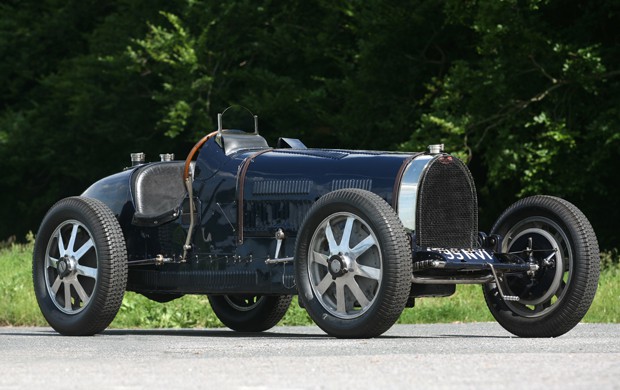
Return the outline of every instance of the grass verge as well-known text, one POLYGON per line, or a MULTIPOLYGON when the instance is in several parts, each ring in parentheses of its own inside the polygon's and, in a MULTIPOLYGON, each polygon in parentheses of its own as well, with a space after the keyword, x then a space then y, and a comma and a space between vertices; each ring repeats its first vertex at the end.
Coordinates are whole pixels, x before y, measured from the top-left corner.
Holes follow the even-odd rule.
MULTIPOLYGON (((222 326, 211 310, 206 296, 186 296, 168 303, 157 303, 138 294, 127 292, 120 310, 110 327, 123 328, 163 328, 218 327, 222 326)), ((13 245, 8 248, 0 249, 0 292, 3 298, 0 302, 0 326, 46 326, 47 324, 40 312, 34 296, 31 273, 32 245, 13 245)), ((460 285, 453 296, 446 298, 424 298, 416 300, 415 308, 405 310, 397 323, 409 324, 414 323, 437 323, 493 321, 484 301, 480 285, 460 285)), ((620 307, 617 303, 620 298, 620 270, 615 253, 612 261, 605 257, 605 268, 602 272, 596 297, 584 321, 589 322, 620 322, 620 307)), ((295 298, 291 307, 281 322, 281 325, 308 325, 312 322, 304 309, 300 308, 295 298)))

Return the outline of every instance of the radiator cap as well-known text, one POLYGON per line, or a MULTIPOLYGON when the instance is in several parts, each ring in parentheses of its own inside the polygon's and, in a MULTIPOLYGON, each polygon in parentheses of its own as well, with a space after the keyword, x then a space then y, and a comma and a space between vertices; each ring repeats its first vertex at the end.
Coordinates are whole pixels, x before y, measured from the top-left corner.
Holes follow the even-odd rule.
POLYGON ((428 150, 429 154, 438 154, 443 152, 444 150, 444 144, 432 144, 428 146, 428 150))

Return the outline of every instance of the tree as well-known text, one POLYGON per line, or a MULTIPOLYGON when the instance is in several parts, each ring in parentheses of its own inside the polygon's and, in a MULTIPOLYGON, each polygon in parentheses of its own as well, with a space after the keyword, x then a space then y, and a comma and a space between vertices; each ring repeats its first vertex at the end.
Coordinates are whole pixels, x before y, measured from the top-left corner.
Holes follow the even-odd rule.
POLYGON ((618 156, 620 149, 618 126, 620 101, 620 70, 616 67, 620 49, 617 44, 620 7, 610 2, 596 1, 586 3, 575 1, 461 1, 446 1, 446 22, 465 28, 472 37, 463 54, 452 62, 445 77, 436 78, 428 85, 431 107, 423 116, 407 147, 429 139, 429 134, 440 134, 445 143, 458 148, 459 154, 471 164, 481 181, 482 203, 492 206, 485 213, 497 215, 500 205, 505 205, 516 198, 536 193, 549 193, 565 197, 577 203, 593 220, 602 241, 615 246, 619 244, 613 223, 620 215, 615 203, 619 194, 617 177, 610 168, 618 156))
POLYGON ((126 70, 132 64, 126 50, 130 37, 143 35, 147 27, 144 18, 159 17, 157 12, 150 11, 152 5, 163 10, 168 2, 138 1, 99 2, 95 1, 46 1, 4 2, 0 9, 0 52, 3 58, 0 75, 0 157, 0 169, 2 176, 0 238, 15 234, 20 238, 29 230, 35 230, 45 211, 60 198, 81 193, 93 181, 128 165, 128 153, 139 148, 150 150, 161 144, 164 136, 154 132, 153 101, 143 94, 145 79, 126 70))
POLYGON ((482 225, 486 230, 500 211, 516 198, 537 192, 564 196, 585 210, 605 246, 620 246, 613 223, 620 217, 620 186, 613 168, 619 152, 620 92, 618 4, 597 0, 585 3, 574 0, 445 0, 428 2, 383 0, 252 1, 213 2, 204 0, 68 0, 9 0, 0 4, 0 169, 3 173, 0 216, 0 238, 35 230, 44 212, 55 200, 82 192, 92 181, 123 168, 130 152, 143 151, 152 156, 167 151, 182 156, 201 135, 215 128, 215 115, 233 103, 246 106, 259 115, 261 132, 272 145, 278 136, 300 137, 308 146, 365 149, 423 150, 428 144, 440 142, 468 162, 479 187, 482 225))

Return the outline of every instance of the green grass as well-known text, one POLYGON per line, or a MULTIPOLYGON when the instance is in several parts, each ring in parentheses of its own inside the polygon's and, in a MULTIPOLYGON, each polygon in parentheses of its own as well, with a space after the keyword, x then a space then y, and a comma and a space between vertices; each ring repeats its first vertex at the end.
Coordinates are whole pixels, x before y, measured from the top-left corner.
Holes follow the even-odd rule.
POLYGON ((17 325, 35 325, 39 326, 47 324, 45 320, 39 311, 34 294, 31 272, 31 267, 32 245, 13 245, 9 248, 0 249, 0 293, 2 297, 0 300, 0 326, 17 325))
MULTIPOLYGON (((122 328, 218 327, 222 326, 211 310, 206 296, 188 296, 163 304, 152 301, 138 294, 127 292, 121 308, 111 327, 122 328)), ((0 249, 0 292, 2 296, 0 303, 0 326, 43 326, 47 325, 38 308, 33 290, 31 272, 32 244, 26 245, 13 245, 7 248, 0 249)), ((417 299, 415 308, 405 310, 399 319, 399 323, 475 322, 493 321, 484 301, 480 285, 460 285, 453 296, 446 298, 425 298, 417 299)), ((585 318, 584 322, 620 322, 620 266, 618 262, 618 251, 603 255, 604 268, 599 283, 599 288, 593 304, 585 318)), ((281 325, 309 325, 311 321, 305 310, 301 309, 294 298, 290 309, 282 321, 281 325)))

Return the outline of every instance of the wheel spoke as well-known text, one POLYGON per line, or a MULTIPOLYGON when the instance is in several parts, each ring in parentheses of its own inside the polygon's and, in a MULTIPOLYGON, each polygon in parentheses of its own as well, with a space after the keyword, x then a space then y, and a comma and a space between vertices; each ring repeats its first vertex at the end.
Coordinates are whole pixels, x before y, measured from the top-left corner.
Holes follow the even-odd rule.
POLYGON ((347 285, 349 289, 356 299, 362 308, 368 306, 369 302, 369 301, 354 278, 352 278, 347 285))
POLYGON ((74 256, 77 261, 79 261, 82 256, 90 249, 94 247, 94 243, 92 239, 90 239, 82 245, 75 253, 74 256))
POLYGON ((374 280, 379 281, 381 277, 381 270, 378 268, 358 264, 357 266, 358 272, 357 270, 356 275, 362 276, 362 277, 374 280))
POLYGON ((326 267, 328 266, 327 262, 328 256, 319 252, 315 251, 311 252, 310 260, 311 262, 316 263, 322 265, 326 267))
POLYGON ((320 295, 324 295, 327 290, 331 285, 333 281, 331 274, 327 273, 323 279, 321 281, 316 287, 317 291, 320 295))
POLYGON ((66 282, 64 282, 64 290, 65 306, 65 310, 71 310, 72 308, 71 301, 70 284, 66 282))
POLYGON ((341 313, 346 313, 346 306, 345 297, 344 284, 342 283, 336 283, 336 295, 337 311, 341 313))
POLYGON ((63 238, 61 233, 61 229, 58 229, 57 231, 57 235, 56 235, 59 253, 59 257, 64 257, 66 254, 66 247, 65 249, 63 238))
POLYGON ((346 221, 341 240, 340 247, 342 249, 349 249, 350 247, 349 242, 350 244, 351 235, 353 227, 354 218, 352 217, 348 217, 346 221))
POLYGON ((48 256, 48 263, 49 267, 57 269, 57 264, 59 260, 50 256, 48 256))
POLYGON ((71 254, 75 253, 74 250, 75 242, 77 237, 78 229, 79 226, 77 224, 73 224, 70 238, 69 242, 67 246, 67 251, 71 253, 71 254))
POLYGON ((57 276, 54 282, 51 287, 51 289, 54 294, 55 297, 56 295, 62 282, 60 278, 60 277, 57 276))
POLYGON ((334 254, 338 252, 338 246, 333 235, 333 232, 331 226, 330 221, 326 221, 325 234, 326 238, 328 242, 330 254, 334 254))
POLYGON ((95 268, 79 265, 76 266, 77 274, 80 275, 94 279, 97 279, 97 268, 95 268))
POLYGON ((362 255, 363 254, 369 249, 376 244, 374 237, 370 235, 365 238, 365 239, 358 243, 355 247, 351 249, 351 253, 355 259, 362 255))
POLYGON ((76 291, 79 297, 85 306, 89 301, 89 299, 90 299, 88 295, 85 291, 81 284, 78 280, 74 280, 72 284, 76 291))

